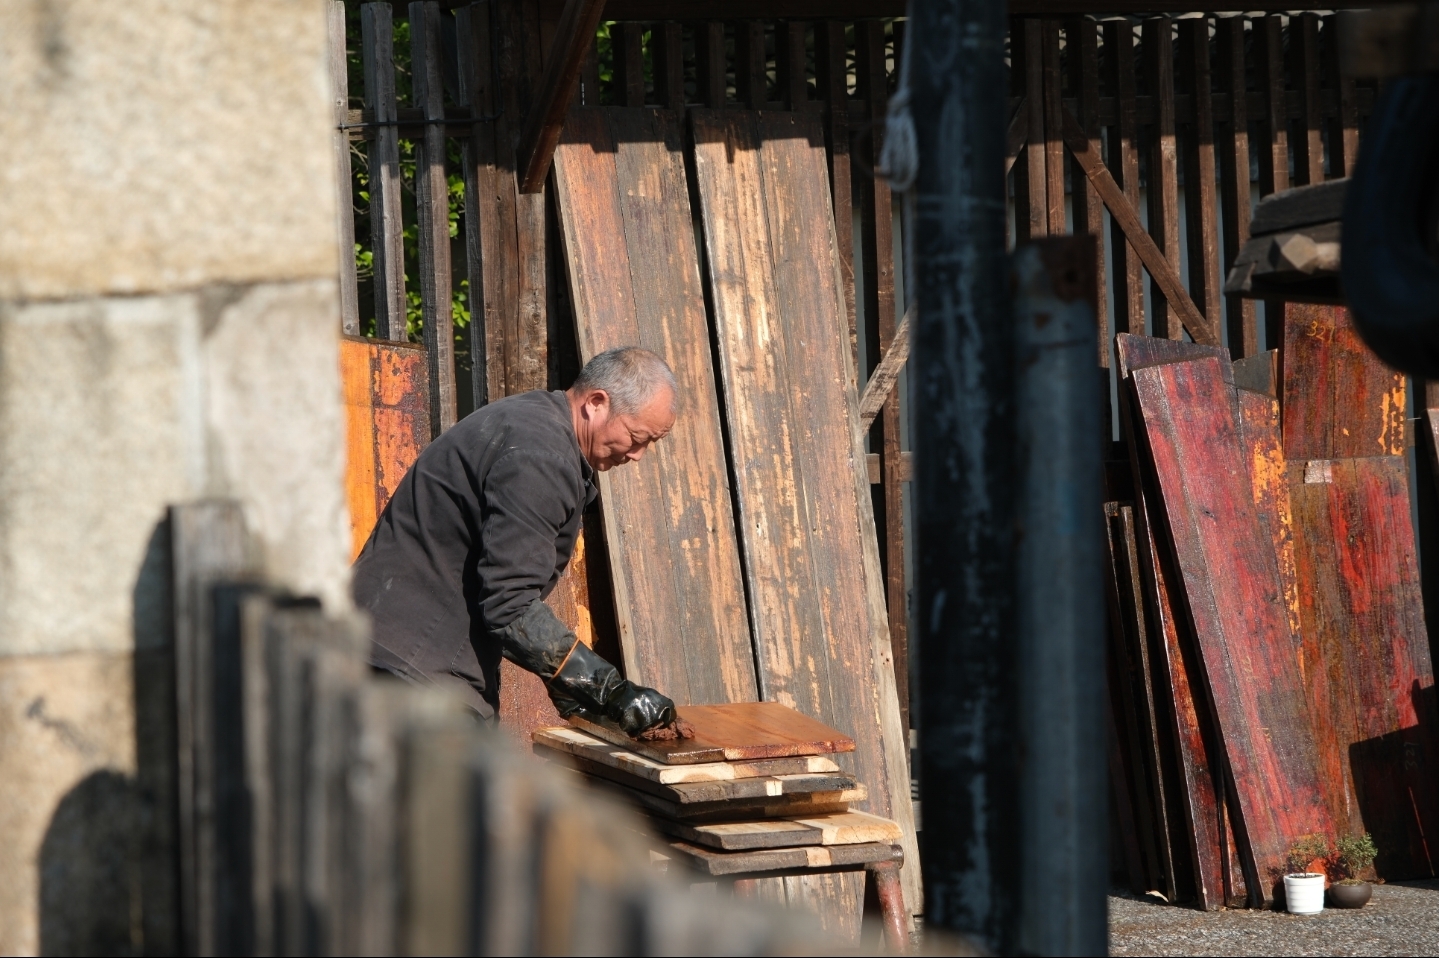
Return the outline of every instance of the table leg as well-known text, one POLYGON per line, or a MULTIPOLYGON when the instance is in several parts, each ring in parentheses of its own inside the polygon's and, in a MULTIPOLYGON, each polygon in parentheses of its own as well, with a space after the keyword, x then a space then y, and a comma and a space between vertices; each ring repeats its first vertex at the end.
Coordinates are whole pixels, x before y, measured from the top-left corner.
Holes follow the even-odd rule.
POLYGON ((900 862, 888 861, 866 865, 866 878, 864 912, 867 917, 878 917, 882 924, 887 952, 891 954, 907 954, 909 950, 908 924, 900 879, 900 862))

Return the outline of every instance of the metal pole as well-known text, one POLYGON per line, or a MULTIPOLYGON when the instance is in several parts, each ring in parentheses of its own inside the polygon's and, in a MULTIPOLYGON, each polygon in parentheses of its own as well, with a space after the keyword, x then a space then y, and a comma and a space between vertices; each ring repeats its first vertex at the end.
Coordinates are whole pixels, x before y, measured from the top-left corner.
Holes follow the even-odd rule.
POLYGON ((926 924, 966 935, 993 951, 1011 953, 1017 948, 1020 901, 1017 669, 1014 535, 1017 475, 1014 442, 1014 331, 1006 290, 1004 155, 1006 71, 1004 61, 1006 4, 1001 0, 912 0, 906 57, 918 160, 910 220, 910 284, 918 305, 912 358, 914 379, 918 601, 920 782, 925 815, 920 835, 926 924))
POLYGON ((1019 469, 1017 622, 1021 773, 1021 875, 1026 891, 1020 902, 1019 951, 1047 955, 1099 955, 1107 952, 1108 821, 1106 814, 1106 745, 1103 705, 1105 683, 1101 455, 1105 382, 1096 361, 1094 237, 1068 236, 1028 244, 1016 250, 1011 268, 1016 342, 1016 443, 1019 469))

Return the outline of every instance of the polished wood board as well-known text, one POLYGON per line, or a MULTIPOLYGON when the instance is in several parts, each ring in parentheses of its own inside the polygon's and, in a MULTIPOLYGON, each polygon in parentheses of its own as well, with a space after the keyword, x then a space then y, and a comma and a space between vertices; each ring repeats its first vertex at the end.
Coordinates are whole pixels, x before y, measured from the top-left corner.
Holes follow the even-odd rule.
POLYGON ((858 868, 868 864, 896 860, 895 845, 874 843, 834 846, 812 846, 727 852, 714 850, 685 842, 671 842, 666 847, 666 853, 685 861, 703 874, 714 876, 740 875, 761 872, 807 869, 822 871, 846 866, 858 868))
POLYGON ((899 840, 902 831, 893 821, 858 811, 850 811, 826 815, 708 824, 697 824, 654 818, 651 823, 657 830, 694 844, 726 851, 820 845, 837 845, 876 842, 892 843, 899 840))
POLYGON ((597 737, 663 764, 691 764, 851 752, 855 749, 854 741, 832 728, 777 702, 750 702, 703 706, 679 706, 676 711, 694 730, 694 738, 666 741, 644 741, 632 738, 611 723, 589 720, 579 716, 570 717, 571 724, 597 737))
POLYGON ((839 771, 838 765, 823 755, 800 756, 748 761, 724 761, 700 764, 670 765, 647 758, 630 750, 627 746, 617 746, 573 727, 561 726, 537 730, 533 737, 534 745, 564 752, 615 768, 632 776, 667 785, 695 782, 719 782, 758 777, 779 775, 835 773, 839 771))
MULTIPOLYGON (((692 110, 695 186, 700 199, 716 345, 723 388, 761 696, 790 705, 854 735, 856 750, 837 762, 870 788, 869 811, 899 821, 907 860, 917 861, 908 770, 909 734, 901 725, 871 495, 858 423, 856 382, 836 240, 821 117, 817 114, 692 110)), ((904 870, 905 894, 911 910, 921 905, 917 868, 904 870)))
POLYGON ((1237 400, 1217 357, 1134 370, 1131 380, 1172 549, 1203 666, 1202 672, 1232 777, 1239 813, 1236 829, 1240 850, 1252 861, 1250 891, 1271 898, 1282 876, 1288 845, 1301 835, 1317 832, 1332 835, 1333 823, 1319 776, 1321 764, 1298 667, 1298 640, 1291 627, 1273 543, 1259 520, 1236 412, 1237 400))
POLYGON ((567 119, 554 159, 554 184, 581 361, 615 346, 640 345, 666 358, 678 381, 680 412, 674 429, 639 462, 598 474, 626 675, 631 680, 660 689, 680 705, 759 699, 744 593, 701 276, 677 114, 633 107, 574 110, 567 119))

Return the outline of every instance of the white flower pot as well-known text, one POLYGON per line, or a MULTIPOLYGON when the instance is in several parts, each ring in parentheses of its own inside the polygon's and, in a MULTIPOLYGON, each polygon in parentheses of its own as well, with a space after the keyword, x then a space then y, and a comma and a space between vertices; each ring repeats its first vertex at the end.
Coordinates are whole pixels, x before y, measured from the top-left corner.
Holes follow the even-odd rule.
POLYGON ((1294 914, 1317 914, 1324 910, 1325 876, 1320 873, 1299 873, 1284 875, 1285 894, 1287 911, 1294 914))

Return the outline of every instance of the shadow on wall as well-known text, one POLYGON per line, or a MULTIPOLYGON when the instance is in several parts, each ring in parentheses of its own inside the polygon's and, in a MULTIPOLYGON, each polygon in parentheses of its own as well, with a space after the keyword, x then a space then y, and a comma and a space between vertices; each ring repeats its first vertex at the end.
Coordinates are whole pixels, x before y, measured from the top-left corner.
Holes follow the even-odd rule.
POLYGON ((1371 832, 1379 852, 1375 865, 1378 876, 1386 880, 1423 879, 1439 876, 1439 843, 1439 782, 1435 782, 1439 767, 1439 703, 1434 686, 1423 687, 1416 680, 1410 690, 1418 725, 1351 745, 1349 753, 1356 798, 1366 828, 1371 832))
POLYGON ((39 854, 40 954, 45 955, 177 955, 179 948, 177 884, 173 645, 169 523, 161 521, 152 533, 133 591, 135 653, 133 676, 137 766, 134 778, 113 769, 93 771, 70 790, 60 802, 47 829, 39 854))

